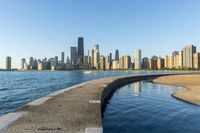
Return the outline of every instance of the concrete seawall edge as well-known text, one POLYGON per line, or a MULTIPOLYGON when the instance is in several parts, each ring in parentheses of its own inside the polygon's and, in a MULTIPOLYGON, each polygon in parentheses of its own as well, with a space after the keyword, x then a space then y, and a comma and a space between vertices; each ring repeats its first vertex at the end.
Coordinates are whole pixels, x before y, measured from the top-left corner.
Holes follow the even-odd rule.
MULTIPOLYGON (((145 80, 157 78, 163 76, 178 75, 182 74, 160 74, 146 75, 119 76, 111 78, 109 82, 105 80, 107 79, 106 78, 102 78, 103 81, 96 82, 97 80, 101 80, 99 79, 89 81, 79 84, 60 90, 52 93, 44 97, 38 99, 25 105, 26 106, 43 106, 46 102, 49 104, 50 103, 54 102, 56 99, 57 101, 62 100, 64 100, 65 96, 63 96, 63 99, 55 98, 53 97, 63 95, 63 93, 67 93, 69 94, 64 94, 67 96, 70 94, 71 96, 71 92, 69 93, 68 92, 68 91, 73 90, 77 88, 81 91, 82 89, 83 94, 79 95, 87 99, 85 99, 85 100, 89 102, 89 100, 99 100, 101 101, 99 105, 95 104, 88 104, 88 107, 95 106, 95 109, 97 109, 101 112, 97 113, 101 115, 101 117, 96 116, 96 120, 97 119, 100 121, 102 121, 104 111, 106 107, 107 102, 108 102, 115 92, 116 90, 125 85, 135 82, 143 80, 145 80), (97 87, 96 90, 98 90, 97 92, 93 93, 94 92, 90 93, 92 98, 94 94, 97 99, 88 99, 85 96, 84 89, 89 90, 88 92, 92 91, 94 91, 94 87, 96 86, 97 87), (105 84, 103 83, 107 84, 103 87, 101 87, 105 84), (48 103, 47 101, 48 101, 50 100, 50 102, 48 103), (55 99, 53 100, 52 100, 49 99, 55 99), (98 93, 98 97, 97 95, 98 93)), ((19 114, 21 112, 19 111, 15 111, 15 112, 11 112, 12 116, 7 124, 6 123, 1 125, 1 119, 4 115, 0 117, 0 132, 4 130, 4 129, 8 127, 18 119, 26 115, 30 115, 28 111, 20 111, 23 113, 19 114), (14 114, 16 113, 16 117, 14 114)), ((78 106, 78 104, 70 105, 72 107, 78 106)), ((8 118, 10 113, 7 113, 8 117, 3 117, 7 119, 8 118)), ((75 102, 79 103, 80 102, 75 100, 75 102)), ((77 91, 73 91, 75 95, 75 93, 77 91)), ((102 126, 104 124, 100 122, 102 126)), ((67 114, 66 116, 70 115, 71 114, 67 114)), ((76 98, 75 96, 73 100, 76 98)), ((20 123, 21 121, 17 122, 20 123)), ((82 106, 82 104, 79 105, 82 106)), ((40 107, 40 108, 44 109, 41 107, 40 107)), ((91 110, 93 110, 92 107, 91 110)))

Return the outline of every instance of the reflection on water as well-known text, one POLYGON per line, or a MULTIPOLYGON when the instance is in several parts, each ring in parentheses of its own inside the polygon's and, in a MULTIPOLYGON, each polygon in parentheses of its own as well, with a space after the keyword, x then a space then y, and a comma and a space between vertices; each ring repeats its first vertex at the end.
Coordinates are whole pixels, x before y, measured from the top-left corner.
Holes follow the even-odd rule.
POLYGON ((179 87, 168 86, 150 83, 143 81, 127 85, 117 90, 113 96, 108 103, 104 113, 103 122, 104 133, 200 133, 200 118, 199 120, 200 113, 200 106, 197 106, 186 103, 176 99, 171 96, 171 93, 175 92, 179 92, 184 90, 183 88, 179 87))
POLYGON ((139 95, 141 91, 141 82, 137 82, 133 83, 133 87, 134 93, 137 95, 135 96, 139 96, 139 95))

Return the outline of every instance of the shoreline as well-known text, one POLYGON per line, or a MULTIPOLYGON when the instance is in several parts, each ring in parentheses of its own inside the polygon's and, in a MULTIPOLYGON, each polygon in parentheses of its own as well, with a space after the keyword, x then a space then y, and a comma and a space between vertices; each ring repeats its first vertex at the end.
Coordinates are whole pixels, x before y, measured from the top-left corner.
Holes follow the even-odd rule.
POLYGON ((8 70, 0 70, 1 73, 1 71, 4 72, 8 72, 6 71, 13 72, 70 72, 74 71, 81 72, 88 72, 86 71, 95 72, 185 72, 194 73, 192 72, 196 73, 200 73, 200 70, 133 70, 135 69, 120 70, 116 69, 115 71, 115 69, 111 70, 99 70, 89 69, 87 70, 10 70, 12 71, 8 70))
MULTIPOLYGON (((152 75, 145 74, 141 75, 117 76, 92 80, 85 82, 51 93, 48 95, 31 102, 19 109, 13 112, 9 113, 11 116, 3 115, 5 119, 2 123, 2 120, 0 116, 0 132, 4 131, 7 133, 20 132, 20 133, 48 131, 61 132, 71 132, 69 133, 77 132, 86 133, 91 131, 95 131, 98 133, 102 132, 102 114, 107 102, 112 96, 117 89, 121 86, 137 81, 148 79, 156 80, 156 79, 168 77, 173 76, 180 76, 183 74, 154 74, 152 75), (2 128, 1 123, 5 124, 2 128), (6 119, 11 118, 8 120, 6 119)), ((191 76, 197 75, 196 73, 191 76)), ((187 74, 183 76, 189 76, 187 74)))
POLYGON ((160 77, 156 79, 152 80, 153 82, 154 83, 173 86, 180 87, 186 88, 185 89, 185 90, 181 92, 172 93, 171 96, 179 100, 181 100, 188 103, 196 105, 200 105, 200 74, 189 74, 185 75, 173 75, 162 77, 160 77))
POLYGON ((22 117, 28 114, 28 112, 26 111, 20 111, 27 106, 37 106, 42 104, 49 100, 53 97, 68 91, 70 91, 75 88, 79 87, 95 80, 91 80, 89 81, 88 81, 74 85, 57 91, 51 93, 47 95, 30 102, 16 109, 15 110, 15 111, 7 113, 8 114, 2 114, 4 115, 0 116, 0 133, 1 133, 13 123, 18 119, 21 117, 22 117))
POLYGON ((104 88, 111 82, 116 79, 120 77, 120 76, 96 79, 84 82, 61 90, 51 93, 48 95, 35 100, 10 113, 2 115, 0 118, 0 133, 4 132, 9 133, 16 133, 14 132, 26 133, 46 131, 61 132, 65 133, 66 132, 74 133, 76 132, 85 133, 93 131, 98 133, 102 132, 101 106, 99 102, 97 102, 101 100, 101 94, 104 88), (66 124, 62 125, 64 120, 66 124), (62 107, 64 109, 58 109, 62 107))

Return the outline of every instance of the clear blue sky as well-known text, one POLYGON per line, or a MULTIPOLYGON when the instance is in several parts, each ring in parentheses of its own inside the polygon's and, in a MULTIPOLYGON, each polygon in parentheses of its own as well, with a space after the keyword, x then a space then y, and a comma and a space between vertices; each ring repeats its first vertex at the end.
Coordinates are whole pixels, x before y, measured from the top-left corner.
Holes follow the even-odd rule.
POLYGON ((77 46, 77 36, 83 36, 85 40, 85 49, 91 49, 95 43, 100 44, 101 53, 106 54, 110 52, 114 53, 115 49, 120 49, 120 55, 125 54, 133 56, 134 49, 139 48, 142 50, 143 56, 148 56, 156 55, 165 56, 175 50, 181 50, 185 44, 193 44, 200 48, 200 0, 0 0, 0 68, 5 68, 5 57, 9 55, 12 57, 13 63, 13 67, 20 67, 21 60, 24 56, 27 60, 31 56, 38 58, 60 56, 61 51, 66 52, 68 56, 70 46, 77 46))

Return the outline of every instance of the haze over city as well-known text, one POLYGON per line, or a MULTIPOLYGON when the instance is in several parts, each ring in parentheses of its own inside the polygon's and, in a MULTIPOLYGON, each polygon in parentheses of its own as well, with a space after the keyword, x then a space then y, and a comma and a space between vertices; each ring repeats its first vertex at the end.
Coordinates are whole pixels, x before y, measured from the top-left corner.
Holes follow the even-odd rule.
POLYGON ((27 1, 23 0, 17 1, 8 1, 4 0, 0 2, 0 53, 0 68, 5 68, 5 60, 6 56, 12 56, 12 67, 20 68, 21 58, 25 58, 29 59, 31 56, 41 59, 45 57, 50 58, 58 55, 60 59, 60 54, 63 50, 66 56, 70 56, 70 46, 77 46, 77 36, 84 36, 85 52, 93 48, 94 44, 99 44, 101 53, 104 54, 114 53, 117 48, 120 52, 120 55, 130 55, 132 58, 134 50, 138 48, 142 50, 142 55, 149 57, 153 55, 164 56, 175 50, 181 50, 185 45, 190 44, 200 47, 200 39, 199 37, 200 25, 199 9, 200 1, 195 0, 191 1, 187 0, 170 0, 162 1, 156 0, 150 1, 146 0, 138 1, 134 0, 120 1, 109 0, 95 1, 91 0, 85 1, 78 0, 60 1, 43 1, 35 0, 27 1))

